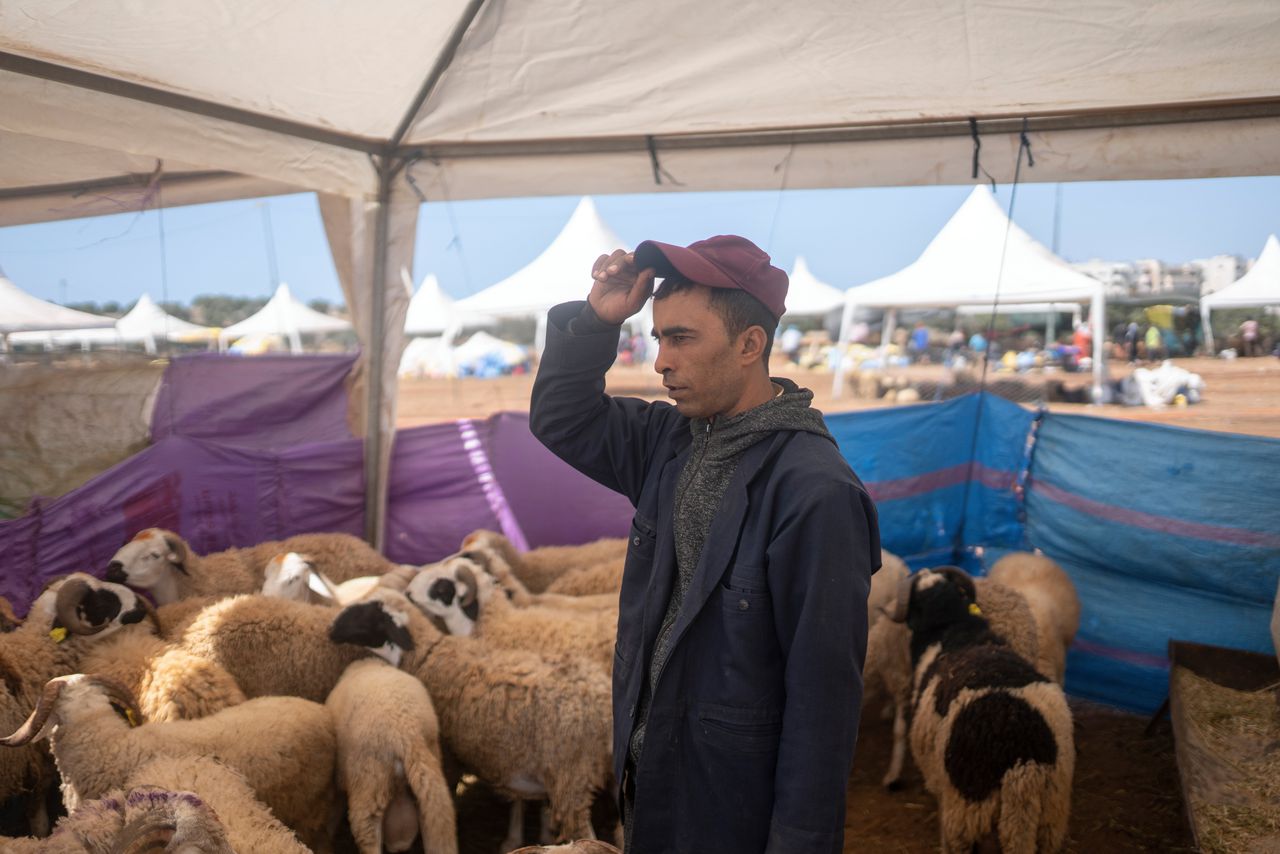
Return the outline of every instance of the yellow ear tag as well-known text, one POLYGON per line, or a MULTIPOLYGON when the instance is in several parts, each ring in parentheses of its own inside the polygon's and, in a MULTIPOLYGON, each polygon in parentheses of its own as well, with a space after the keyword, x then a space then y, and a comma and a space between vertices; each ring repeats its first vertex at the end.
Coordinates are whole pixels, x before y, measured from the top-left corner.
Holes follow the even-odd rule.
POLYGON ((140 724, 132 708, 125 708, 126 718, 131 728, 137 728, 140 724))
POLYGON ((67 628, 63 627, 54 627, 48 634, 55 643, 63 643, 67 638, 69 633, 67 628))
POLYGON ((970 603, 968 606, 968 614, 975 616, 981 616, 982 612, 979 606, 975 603, 970 603))

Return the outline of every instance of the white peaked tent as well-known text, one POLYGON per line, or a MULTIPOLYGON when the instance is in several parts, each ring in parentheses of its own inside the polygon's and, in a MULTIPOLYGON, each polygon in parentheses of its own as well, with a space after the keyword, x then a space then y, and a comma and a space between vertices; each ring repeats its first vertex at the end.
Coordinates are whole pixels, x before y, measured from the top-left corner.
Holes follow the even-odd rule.
MULTIPOLYGON (((404 329, 406 337, 411 336, 440 335, 452 325, 454 314, 454 300, 443 291, 436 276, 432 274, 428 274, 410 300, 406 314, 404 329)), ((412 292, 407 270, 402 270, 406 289, 412 292)))
POLYGON ((426 276, 415 294, 412 289, 412 284, 407 269, 402 268, 401 273, 406 292, 412 294, 406 314, 404 332, 406 337, 443 335, 451 340, 462 327, 490 326, 494 324, 494 318, 486 315, 468 313, 458 307, 458 303, 442 289, 436 276, 431 273, 426 276))
POLYGON ((471 315, 488 315, 494 317, 535 317, 538 321, 538 348, 544 339, 546 313, 552 307, 563 302, 584 299, 591 286, 591 267, 598 257, 624 246, 620 237, 603 221, 591 197, 583 197, 562 229, 545 250, 524 267, 497 283, 456 303, 456 310, 471 315))
POLYGON ((36 332, 16 333, 10 337, 13 343, 41 343, 50 346, 72 346, 78 344, 86 349, 95 344, 142 344, 148 353, 157 352, 157 341, 179 341, 206 340, 216 336, 217 330, 195 324, 170 315, 144 293, 130 310, 109 328, 94 327, 57 331, 44 330, 36 332))
POLYGON ((1269 236, 1260 255, 1248 272, 1232 284, 1202 298, 1200 302, 1200 311, 1206 346, 1210 352, 1214 352, 1214 343, 1210 321, 1211 311, 1217 309, 1259 307, 1280 305, 1280 242, 1274 234, 1269 236))
MULTIPOLYGON (((891 337, 897 307, 949 307, 1046 302, 1090 303, 1093 318, 1105 318, 1104 284, 1073 269, 1010 220, 985 185, 978 185, 914 262, 896 273, 846 291, 840 339, 847 342, 857 307, 888 308, 883 339, 891 337)), ((1094 400, 1101 398, 1103 379, 1103 335, 1094 335, 1094 400)), ((833 393, 839 395, 843 382, 842 370, 837 371, 833 393)))
POLYGON ((0 275, 0 335, 7 339, 9 334, 29 330, 70 329, 92 327, 113 327, 116 319, 74 310, 40 299, 24 291, 6 277, 0 275))
POLYGON ((301 353, 301 335, 311 335, 350 330, 352 326, 349 322, 313 310, 294 297, 286 284, 282 283, 268 302, 257 312, 244 320, 221 330, 219 337, 221 347, 231 340, 252 335, 278 335, 289 341, 291 352, 301 353))
POLYGON ((983 169, 1004 183, 1013 176, 1020 132, 1026 131, 1036 159, 1026 181, 1176 178, 1280 174, 1280 7, 1272 0, 1233 0, 1229 15, 1207 0, 1101 0, 1080 6, 1049 0, 979 3, 945 0, 860 4, 829 0, 792 4, 781 17, 774 1, 603 0, 588 5, 541 0, 383 0, 378 3, 264 4, 257 0, 173 0, 163 3, 51 3, 46 0, 4 0, 0 19, 0 225, 298 191, 316 191, 338 274, 363 349, 353 377, 352 428, 366 438, 367 537, 380 544, 390 441, 395 421, 395 378, 407 302, 397 271, 411 265, 419 201, 543 195, 965 183, 971 179, 976 125, 983 169))
POLYGON ((803 257, 798 256, 789 277, 789 284, 785 302, 786 316, 823 315, 843 305, 845 296, 844 292, 835 287, 820 280, 812 273, 803 257))

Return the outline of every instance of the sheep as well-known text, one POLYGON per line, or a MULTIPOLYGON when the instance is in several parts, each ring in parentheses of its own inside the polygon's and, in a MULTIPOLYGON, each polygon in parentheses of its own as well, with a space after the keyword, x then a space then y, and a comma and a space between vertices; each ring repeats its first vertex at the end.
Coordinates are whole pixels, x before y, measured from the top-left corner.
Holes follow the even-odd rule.
POLYGON ((1062 687, 1045 676, 994 633, 979 604, 973 579, 952 566, 922 571, 906 581, 893 618, 910 627, 914 697, 910 738, 913 756, 924 774, 926 787, 939 799, 942 850, 968 853, 990 834, 997 835, 1003 853, 1058 852, 1066 840, 1075 757, 1071 716, 1062 687))
POLYGON ((137 699, 146 720, 159 721, 199 718, 244 701, 246 697, 230 675, 220 667, 172 646, 152 631, 159 629, 160 617, 134 592, 123 586, 80 576, 62 585, 57 594, 57 608, 68 631, 80 635, 94 635, 96 640, 110 634, 112 629, 122 629, 107 640, 93 643, 80 658, 78 670, 110 678, 124 684, 137 699), (131 625, 123 624, 119 615, 132 613, 123 606, 110 607, 110 602, 140 602, 151 620, 131 625))
POLYGON ((0 633, 7 633, 13 631, 24 622, 17 617, 11 604, 7 598, 0 596, 0 633))
MULTIPOLYGON (((77 630, 85 620, 66 595, 58 597, 64 585, 83 586, 100 583, 88 576, 78 574, 53 581, 34 602, 25 621, 13 631, 0 635, 0 676, 6 689, 0 696, 0 730, 11 730, 19 726, 35 703, 45 683, 53 677, 76 671, 81 658, 92 645, 127 624, 145 620, 148 613, 141 597, 129 590, 123 599, 94 596, 85 603, 88 613, 102 622, 115 621, 113 626, 103 626, 97 637, 89 638, 77 630)), ((50 831, 43 793, 53 783, 53 769, 41 749, 34 745, 19 750, 0 752, 0 802, 22 796, 30 832, 39 837, 50 831)))
POLYGON ((30 716, 15 732, 0 740, 0 746, 22 746, 47 735, 62 781, 62 792, 69 811, 122 785, 141 766, 157 758, 212 755, 243 774, 258 798, 309 846, 329 850, 329 824, 336 801, 332 780, 336 745, 332 723, 324 706, 291 697, 269 697, 252 700, 200 720, 142 724, 136 702, 124 687, 103 677, 77 674, 50 679, 30 716))
MULTIPOLYGON (((880 619, 871 624, 863 673, 864 683, 864 707, 883 699, 889 703, 893 714, 893 744, 889 767, 881 783, 888 789, 896 789, 900 785, 906 757, 908 729, 907 716, 910 705, 913 668, 910 657, 910 632, 905 626, 892 620, 880 619)), ((990 579, 976 579, 977 601, 990 623, 994 632, 1006 640, 1016 653, 1035 661, 1039 647, 1034 618, 1021 595, 990 579)), ((899 571, 899 591, 904 577, 899 571)))
POLYGON ((214 809, 190 791, 168 791, 161 787, 139 786, 112 790, 99 799, 83 804, 75 813, 60 820, 52 835, 48 838, 7 839, 0 836, 0 849, 7 854, 81 854, 110 851, 116 854, 137 854, 160 850, 159 846, 165 844, 164 850, 197 851, 213 854, 237 854, 230 838, 214 809))
POLYGON ((880 569, 872 575, 867 605, 868 615, 868 626, 873 626, 881 617, 892 612, 899 585, 902 580, 909 575, 910 571, 905 562, 897 556, 882 549, 881 554, 882 561, 880 569))
POLYGON ((612 790, 610 681, 599 669, 573 657, 546 658, 527 651, 493 649, 481 641, 441 633, 403 594, 379 588, 365 601, 343 609, 334 622, 331 636, 336 643, 356 643, 368 648, 420 679, 427 688, 439 717, 443 745, 470 771, 513 798, 547 798, 561 839, 594 838, 589 815, 594 793, 612 790))
POLYGON ((618 617, 618 608, 572 611, 534 606, 519 608, 497 589, 495 581, 466 553, 445 560, 433 570, 424 570, 406 587, 406 596, 427 614, 441 617, 448 626, 474 601, 478 607, 470 618, 474 622, 476 635, 493 648, 526 649, 549 655, 580 655, 599 665, 606 674, 612 672, 618 617))
POLYGON ((546 592, 553 581, 572 569, 611 562, 623 563, 627 550, 627 540, 623 538, 604 538, 579 546, 547 546, 520 553, 506 536, 496 532, 480 529, 464 537, 460 552, 482 547, 493 549, 506 561, 525 588, 533 594, 546 592))
POLYGON ((532 593, 522 582, 500 550, 490 545, 475 545, 455 555, 447 557, 433 566, 439 566, 455 557, 463 556, 477 564, 506 592, 508 597, 517 608, 536 606, 552 607, 567 610, 595 611, 603 608, 616 607, 618 602, 617 592, 581 596, 548 592, 532 593))
POLYGON ((329 625, 334 616, 334 609, 256 595, 244 595, 221 600, 203 609, 174 641, 175 648, 226 671, 248 698, 276 695, 291 696, 322 703, 348 665, 358 658, 369 656, 367 651, 356 647, 336 647, 328 641, 329 625))
POLYGON ((147 590, 159 606, 193 596, 222 596, 257 592, 262 587, 265 568, 270 559, 281 553, 298 552, 307 554, 319 571, 332 581, 339 582, 362 576, 381 575, 395 566, 358 538, 338 533, 310 533, 239 549, 232 549, 202 556, 197 554, 181 536, 165 529, 151 528, 142 531, 115 553, 107 568, 106 580, 147 590))
POLYGON ((559 577, 548 586, 546 593, 575 596, 586 596, 602 594, 610 594, 615 599, 620 592, 625 561, 615 560, 569 570, 559 577))
POLYGON ((194 794, 215 813, 222 823, 225 834, 234 852, 269 852, 273 854, 308 854, 309 849, 258 799, 245 775, 214 757, 185 755, 156 759, 132 773, 127 787, 154 787, 169 791, 187 791, 194 794))
POLYGON ((264 570, 264 581, 260 592, 265 596, 281 598, 316 605, 335 606, 339 605, 338 592, 332 582, 315 569, 314 561, 308 556, 293 552, 287 552, 275 556, 269 560, 264 570))
POLYGON ((424 685, 416 678, 376 658, 353 661, 325 700, 334 722, 338 751, 337 767, 340 786, 347 793, 350 827, 361 854, 381 854, 383 848, 395 852, 408 850, 420 832, 425 854, 456 854, 458 849, 453 800, 443 774, 436 714, 424 685))
POLYGON ((1047 556, 1024 552, 1013 552, 1002 557, 987 574, 988 578, 1020 593, 1027 602, 1036 623, 1040 654, 1033 660, 1041 672, 1061 685, 1064 681, 1067 651, 1073 641, 1080 622, 1081 606, 1074 584, 1058 564, 1047 556))

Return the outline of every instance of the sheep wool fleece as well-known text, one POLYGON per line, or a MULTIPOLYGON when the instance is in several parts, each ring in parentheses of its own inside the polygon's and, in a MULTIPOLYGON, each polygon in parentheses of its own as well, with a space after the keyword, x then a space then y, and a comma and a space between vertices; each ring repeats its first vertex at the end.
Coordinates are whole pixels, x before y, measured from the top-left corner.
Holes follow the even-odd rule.
POLYGON ((671 404, 605 395, 605 375, 616 357, 619 328, 603 325, 578 302, 555 306, 548 315, 547 342, 533 391, 529 422, 534 435, 555 454, 591 479, 626 496, 635 508, 618 603, 618 631, 613 664, 613 764, 619 791, 635 794, 624 815, 630 851, 636 854, 838 854, 842 851, 846 792, 860 712, 870 578, 881 562, 875 506, 801 392, 787 383, 783 395, 742 421, 760 433, 725 444, 722 470, 697 473, 712 445, 695 447, 697 428, 671 404), (636 724, 644 718, 643 749, 628 763, 636 724), (708 515, 686 515, 695 504, 708 515))

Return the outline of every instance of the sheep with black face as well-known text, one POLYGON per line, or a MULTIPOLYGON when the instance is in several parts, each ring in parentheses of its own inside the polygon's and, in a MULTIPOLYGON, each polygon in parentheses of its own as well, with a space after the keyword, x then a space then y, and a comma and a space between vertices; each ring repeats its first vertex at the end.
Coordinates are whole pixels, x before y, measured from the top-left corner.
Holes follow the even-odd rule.
POLYGON ((1062 688, 1041 674, 1031 662, 1015 653, 991 628, 979 607, 973 580, 957 568, 926 569, 902 582, 894 617, 910 627, 914 683, 910 739, 913 756, 924 774, 926 786, 939 800, 942 849, 946 852, 968 852, 988 835, 996 835, 1004 854, 1059 851, 1066 838, 1075 755, 1071 716, 1062 688))

